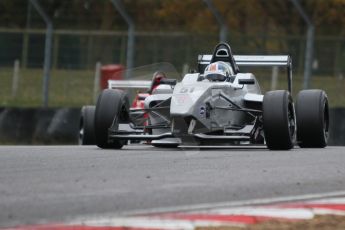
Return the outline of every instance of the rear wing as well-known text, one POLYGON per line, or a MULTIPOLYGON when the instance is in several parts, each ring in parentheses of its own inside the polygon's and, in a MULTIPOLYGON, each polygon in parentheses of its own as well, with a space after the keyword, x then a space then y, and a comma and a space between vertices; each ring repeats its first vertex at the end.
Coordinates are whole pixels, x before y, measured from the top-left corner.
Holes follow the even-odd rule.
MULTIPOLYGON (((233 56, 235 61, 238 66, 246 66, 269 67, 276 66, 281 67, 285 67, 287 70, 288 85, 288 89, 291 94, 292 90, 292 61, 290 56, 288 55, 235 55, 233 56)), ((212 55, 199 55, 198 58, 198 70, 201 74, 210 62, 212 58, 212 55)))
MULTIPOLYGON (((111 89, 121 88, 123 89, 127 88, 144 89, 150 89, 151 87, 154 83, 153 81, 145 80, 108 80, 108 88, 111 89)), ((159 85, 163 84, 172 86, 176 85, 177 81, 178 80, 174 79, 164 78, 165 79, 160 79, 157 85, 159 85)))
POLYGON ((108 80, 108 88, 111 89, 118 89, 116 88, 127 89, 129 88, 134 89, 148 89, 151 87, 152 81, 146 80, 108 80))

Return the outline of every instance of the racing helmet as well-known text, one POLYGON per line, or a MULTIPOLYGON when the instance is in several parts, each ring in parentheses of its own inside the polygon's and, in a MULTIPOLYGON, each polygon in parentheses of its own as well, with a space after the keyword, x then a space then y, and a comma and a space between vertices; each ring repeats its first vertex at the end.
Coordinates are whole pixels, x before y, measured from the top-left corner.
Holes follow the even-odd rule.
POLYGON ((204 77, 210 81, 224 81, 229 77, 233 75, 233 71, 230 65, 226 63, 221 61, 217 61, 208 65, 205 69, 204 73, 204 77))

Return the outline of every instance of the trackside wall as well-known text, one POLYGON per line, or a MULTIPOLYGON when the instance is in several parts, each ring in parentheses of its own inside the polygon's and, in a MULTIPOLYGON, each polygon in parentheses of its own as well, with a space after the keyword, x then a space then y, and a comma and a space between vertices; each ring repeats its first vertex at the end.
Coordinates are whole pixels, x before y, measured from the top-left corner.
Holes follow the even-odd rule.
POLYGON ((0 108, 0 144, 76 144, 78 140, 80 108, 50 108, 46 109, 42 108, 0 108))

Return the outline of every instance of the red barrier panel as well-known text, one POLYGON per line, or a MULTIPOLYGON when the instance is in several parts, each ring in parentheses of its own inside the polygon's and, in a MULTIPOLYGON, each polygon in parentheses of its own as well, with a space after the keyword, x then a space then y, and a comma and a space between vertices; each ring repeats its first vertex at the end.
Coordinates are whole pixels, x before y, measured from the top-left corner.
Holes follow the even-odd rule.
POLYGON ((101 74, 100 85, 101 89, 109 88, 108 87, 108 80, 112 79, 115 80, 119 80, 123 79, 123 72, 125 68, 123 65, 116 64, 112 64, 110 65, 106 65, 101 67, 101 74))

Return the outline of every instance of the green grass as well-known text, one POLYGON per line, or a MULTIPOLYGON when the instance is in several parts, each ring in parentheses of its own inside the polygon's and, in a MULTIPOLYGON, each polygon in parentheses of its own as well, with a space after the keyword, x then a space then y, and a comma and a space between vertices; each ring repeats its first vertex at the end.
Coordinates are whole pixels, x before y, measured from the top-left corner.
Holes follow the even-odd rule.
MULTIPOLYGON (((88 104, 93 104, 93 92, 94 70, 53 70, 51 74, 49 100, 49 107, 77 107, 88 104)), ((11 94, 13 69, 9 68, 0 68, 0 106, 23 107, 38 107, 42 106, 43 97, 42 96, 42 82, 43 71, 40 69, 21 69, 18 91, 17 95, 13 98, 11 94)), ((345 107, 345 79, 341 79, 328 76, 316 77, 312 77, 311 88, 319 88, 325 90, 328 95, 331 107, 345 107)), ((257 77, 262 90, 265 91, 270 90, 271 80, 270 72, 258 72, 257 77)), ((302 76, 293 76, 293 91, 294 97, 301 88, 302 90, 303 80, 302 76)), ((287 89, 286 73, 280 73, 277 89, 287 89)))
MULTIPOLYGON (((93 71, 63 70, 54 70, 51 72, 49 98, 49 106, 54 107, 59 107, 64 106, 71 107, 84 105, 93 103, 93 89, 94 73, 93 71)), ((41 106, 43 102, 43 72, 39 69, 28 69, 20 71, 20 77, 17 95, 12 98, 12 76, 13 74, 11 69, 0 69, 0 83, 1 87, 0 96, 0 105, 3 106, 37 107, 41 106)))
MULTIPOLYGON (((345 107, 345 79, 340 79, 335 77, 325 76, 313 76, 311 80, 310 89, 322 89, 327 93, 329 101, 330 107, 345 107)), ((271 75, 266 76, 259 74, 257 78, 263 92, 270 90, 271 84, 271 75)), ((295 98, 298 92, 303 89, 303 76, 295 75, 293 77, 293 97, 295 98)), ((287 89, 287 78, 285 73, 280 73, 278 82, 277 89, 287 89)))

